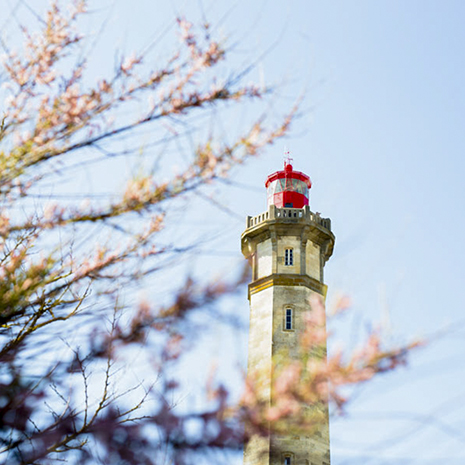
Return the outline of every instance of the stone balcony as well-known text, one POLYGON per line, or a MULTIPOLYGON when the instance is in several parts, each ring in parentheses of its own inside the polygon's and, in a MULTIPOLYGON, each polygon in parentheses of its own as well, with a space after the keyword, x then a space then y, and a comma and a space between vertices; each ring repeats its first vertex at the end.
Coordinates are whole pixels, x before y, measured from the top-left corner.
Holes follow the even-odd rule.
POLYGON ((246 229, 253 228, 260 225, 265 222, 274 222, 277 220, 281 223, 307 223, 305 224, 313 223, 326 229, 331 232, 331 220, 328 218, 322 218, 319 213, 310 212, 310 207, 306 206, 303 208, 278 208, 274 205, 270 205, 267 211, 255 216, 247 216, 246 223, 246 229))

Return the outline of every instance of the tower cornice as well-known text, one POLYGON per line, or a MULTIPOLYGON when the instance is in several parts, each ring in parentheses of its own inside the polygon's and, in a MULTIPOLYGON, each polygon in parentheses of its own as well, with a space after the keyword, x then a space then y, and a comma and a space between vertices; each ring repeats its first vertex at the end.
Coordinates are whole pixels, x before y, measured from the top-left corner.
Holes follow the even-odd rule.
POLYGON ((270 205, 267 211, 253 217, 249 216, 247 218, 246 229, 241 236, 242 252, 245 256, 249 256, 255 249, 258 242, 278 236, 294 236, 301 237, 302 242, 309 240, 320 246, 324 252, 324 259, 325 263, 329 259, 333 252, 335 240, 335 236, 331 231, 331 222, 329 218, 323 218, 317 213, 311 212, 308 206, 301 208, 278 208, 274 205, 270 205))
POLYGON ((298 274, 292 274, 276 273, 254 281, 248 285, 248 295, 249 301, 251 295, 273 286, 303 286, 318 293, 326 298, 327 286, 316 279, 306 275, 298 274))

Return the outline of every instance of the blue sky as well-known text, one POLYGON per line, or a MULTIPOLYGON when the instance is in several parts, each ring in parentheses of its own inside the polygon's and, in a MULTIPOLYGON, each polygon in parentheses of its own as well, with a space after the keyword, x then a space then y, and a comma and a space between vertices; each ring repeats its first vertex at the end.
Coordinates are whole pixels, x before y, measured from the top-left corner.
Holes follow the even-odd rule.
MULTIPOLYGON (((239 243, 246 216, 264 211, 267 198, 263 184, 268 174, 281 168, 284 145, 290 149, 295 169, 306 172, 312 178, 311 209, 331 218, 336 238, 335 253, 325 268, 330 300, 339 292, 351 296, 353 304, 352 314, 337 325, 346 345, 354 331, 363 334, 366 327, 383 320, 387 338, 395 344, 416 337, 429 337, 431 344, 412 355, 410 366, 358 390, 345 418, 331 423, 332 465, 367 464, 430 465, 439 461, 454 465, 465 464, 465 385, 463 294, 464 278, 465 144, 465 27, 465 3, 459 1, 401 0, 356 1, 315 0, 193 1, 116 0, 110 3, 89 2, 109 20, 96 53, 102 68, 112 64, 114 56, 104 54, 110 44, 127 51, 146 45, 147 39, 172 26, 175 15, 181 14, 194 21, 204 15, 232 47, 231 68, 256 60, 258 64, 245 80, 275 82, 278 94, 271 110, 284 113, 303 92, 302 114, 288 138, 269 149, 266 155, 234 171, 232 180, 248 187, 218 187, 208 191, 234 214, 215 209, 200 199, 190 207, 192 215, 181 227, 201 226, 215 238, 206 247, 219 253, 208 258, 208 267, 217 272, 235 268, 241 260, 239 243)), ((221 354, 233 347, 243 367, 246 356, 246 334, 229 333, 223 328, 212 334, 207 346, 221 354)), ((229 304, 246 320, 249 306, 244 292, 229 304)), ((191 270, 201 273, 206 261, 197 258, 190 263, 191 270)), ((238 114, 224 124, 236 127, 238 114)), ((95 31, 102 17, 98 13, 93 21, 95 31)), ((163 55, 164 41, 160 43, 159 55, 163 55)))
MULTIPOLYGON (((224 28, 237 35, 246 30, 247 52, 258 53, 277 39, 277 43, 259 63, 265 78, 278 82, 284 75, 282 106, 305 88, 307 110, 285 144, 290 148, 296 168, 309 174, 313 181, 311 208, 331 218, 337 240, 334 256, 326 266, 326 281, 329 286, 329 300, 334 292, 348 293, 353 299, 353 318, 341 322, 343 334, 360 325, 361 334, 370 320, 375 325, 389 313, 388 337, 395 343, 416 336, 433 338, 430 346, 412 355, 410 367, 360 390, 345 419, 332 422, 332 465, 355 463, 390 464, 464 463, 464 349, 463 313, 464 243, 464 98, 464 4, 460 2, 402 1, 315 1, 270 2, 235 2, 224 28), (443 327, 451 329, 438 340, 434 336, 443 327)), ((237 175, 241 182, 260 187, 267 174, 281 167, 282 149, 278 144, 266 157, 250 165, 237 175)), ((256 214, 264 209, 265 192, 249 192, 223 198, 225 203, 241 215, 256 214)), ((217 15, 229 9, 225 2, 215 2, 212 11, 217 15)), ((227 235, 233 249, 242 226, 227 235)))
MULTIPOLYGON (((346 418, 332 422, 332 464, 430 464, 445 461, 453 465, 464 464, 464 360, 463 300, 464 257, 464 105, 465 101, 464 4, 458 1, 294 1, 136 2, 119 1, 115 3, 109 33, 116 33, 124 49, 146 41, 146 31, 156 33, 180 13, 194 20, 203 14, 233 46, 232 66, 257 59, 257 67, 246 79, 275 83, 279 87, 274 109, 284 111, 304 92, 303 113, 288 139, 271 148, 265 156, 234 172, 231 179, 249 188, 214 189, 215 198, 236 214, 232 216, 220 210, 211 212, 201 200, 193 207, 197 219, 220 238, 207 245, 220 254, 208 262, 212 269, 224 270, 240 262, 239 239, 245 217, 265 210, 266 190, 260 190, 267 175, 281 167, 284 144, 291 150, 295 167, 312 177, 311 208, 331 218, 337 240, 334 255, 325 268, 330 300, 337 293, 347 293, 353 300, 352 314, 337 325, 346 345, 353 331, 363 334, 366 327, 384 320, 387 338, 395 344, 416 337, 430 337, 431 345, 412 355, 410 366, 358 390, 346 418), (449 328, 439 339, 436 335, 444 328, 449 328)), ((246 335, 227 335, 224 329, 210 335, 208 344, 212 352, 226 353, 233 345, 242 365, 246 356, 246 335)), ((247 319, 247 303, 244 293, 232 304, 247 319)), ((192 267, 202 270, 206 261, 199 260, 192 267)))

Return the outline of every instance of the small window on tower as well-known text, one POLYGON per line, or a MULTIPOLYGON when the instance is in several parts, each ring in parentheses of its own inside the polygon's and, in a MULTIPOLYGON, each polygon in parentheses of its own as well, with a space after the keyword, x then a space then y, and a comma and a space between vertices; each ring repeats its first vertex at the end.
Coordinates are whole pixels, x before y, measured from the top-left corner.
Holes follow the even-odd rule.
POLYGON ((285 313, 285 319, 284 326, 285 330, 293 330, 293 312, 292 308, 286 308, 285 313))
POLYGON ((288 456, 286 457, 285 457, 284 461, 284 465, 291 465, 291 458, 292 457, 288 456))
POLYGON ((291 248, 286 248, 285 251, 285 265, 288 266, 293 266, 293 249, 291 248))

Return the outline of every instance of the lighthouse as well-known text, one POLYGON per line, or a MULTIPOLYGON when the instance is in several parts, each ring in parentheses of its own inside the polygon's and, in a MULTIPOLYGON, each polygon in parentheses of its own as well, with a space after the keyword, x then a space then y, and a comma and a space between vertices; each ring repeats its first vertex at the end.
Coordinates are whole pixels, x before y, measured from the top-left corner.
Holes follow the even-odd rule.
MULTIPOLYGON (((273 406, 276 400, 272 381, 279 364, 287 363, 282 354, 290 360, 299 356, 299 338, 305 328, 304 313, 312 311, 310 303, 316 294, 324 299, 326 295, 323 272, 325 264, 332 254, 335 241, 331 228, 331 221, 310 210, 309 191, 312 185, 309 176, 292 168, 291 160, 286 158, 283 169, 268 176, 265 183, 267 198, 267 210, 261 214, 247 217, 246 228, 241 237, 242 252, 252 265, 252 280, 248 287, 248 295, 250 306, 250 324, 248 350, 248 373, 261 373, 257 395, 262 405, 273 406)), ((290 427, 288 432, 282 430, 274 431, 271 423, 268 434, 253 435, 246 443, 244 451, 244 465, 330 465, 329 440, 329 421, 327 407, 324 408, 322 419, 315 430, 296 435, 290 427)), ((312 405, 302 407, 308 410, 311 416, 312 405)), ((321 362, 325 363, 325 353, 321 362)))

